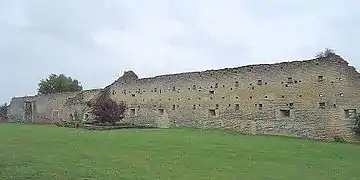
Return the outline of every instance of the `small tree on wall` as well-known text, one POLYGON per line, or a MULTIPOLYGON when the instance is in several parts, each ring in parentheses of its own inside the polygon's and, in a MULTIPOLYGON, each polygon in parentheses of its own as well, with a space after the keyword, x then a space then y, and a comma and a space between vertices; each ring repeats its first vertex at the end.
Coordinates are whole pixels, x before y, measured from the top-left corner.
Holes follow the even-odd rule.
POLYGON ((331 57, 337 54, 335 52, 333 49, 327 48, 323 51, 325 52, 319 52, 316 54, 316 58, 326 58, 331 57))
POLYGON ((119 103, 110 98, 109 93, 108 91, 104 91, 103 93, 92 106, 92 114, 93 114, 97 124, 108 124, 113 125, 117 122, 121 121, 124 118, 125 114, 127 108, 125 103, 121 102, 119 103))

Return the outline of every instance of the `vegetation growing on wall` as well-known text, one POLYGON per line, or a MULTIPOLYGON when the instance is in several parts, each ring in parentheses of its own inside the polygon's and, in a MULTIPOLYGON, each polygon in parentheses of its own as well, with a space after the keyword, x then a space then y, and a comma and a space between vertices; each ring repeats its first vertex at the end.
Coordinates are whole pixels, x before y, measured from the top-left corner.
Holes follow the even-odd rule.
POLYGON ((8 106, 6 102, 5 104, 1 105, 0 106, 0 122, 1 120, 6 121, 7 120, 7 116, 8 106))
POLYGON ((125 112, 127 108, 125 103, 121 101, 119 103, 110 98, 110 90, 109 88, 105 88, 104 90, 96 100, 95 102, 91 104, 92 110, 92 115, 93 113, 95 119, 95 123, 99 125, 102 124, 111 125, 115 125, 115 123, 119 122, 124 118, 125 114, 125 112))
POLYGON ((327 48, 323 51, 325 52, 319 52, 316 54, 316 58, 326 58, 331 57, 337 54, 335 52, 333 49, 327 48))
POLYGON ((41 94, 57 93, 62 92, 81 91, 83 88, 78 80, 74 79, 70 78, 72 77, 67 77, 63 74, 58 75, 54 74, 50 74, 48 78, 44 79, 42 79, 38 85, 38 93, 41 94))

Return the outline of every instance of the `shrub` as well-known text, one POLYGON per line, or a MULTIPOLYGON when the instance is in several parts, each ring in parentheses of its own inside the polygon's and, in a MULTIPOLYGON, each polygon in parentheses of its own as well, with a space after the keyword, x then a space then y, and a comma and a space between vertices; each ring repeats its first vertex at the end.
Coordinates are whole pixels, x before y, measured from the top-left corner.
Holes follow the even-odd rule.
POLYGON ((331 57, 337 54, 335 52, 333 49, 326 48, 324 52, 319 52, 316 54, 316 58, 326 58, 331 57))
POLYGON ((76 122, 64 121, 60 122, 56 122, 55 125, 59 127, 63 127, 74 128, 80 128, 81 126, 81 124, 76 122))
POLYGON ((339 136, 335 136, 334 139, 335 142, 341 143, 345 143, 347 141, 345 139, 339 136))
POLYGON ((118 103, 112 99, 111 100, 110 96, 104 95, 95 102, 92 106, 92 113, 94 116, 96 125, 97 124, 102 124, 115 125, 116 122, 120 122, 124 117, 126 109, 126 104, 123 102, 118 103))
POLYGON ((7 119, 8 106, 6 103, 2 105, 0 105, 0 121, 4 120, 2 121, 4 121, 8 120, 7 119))

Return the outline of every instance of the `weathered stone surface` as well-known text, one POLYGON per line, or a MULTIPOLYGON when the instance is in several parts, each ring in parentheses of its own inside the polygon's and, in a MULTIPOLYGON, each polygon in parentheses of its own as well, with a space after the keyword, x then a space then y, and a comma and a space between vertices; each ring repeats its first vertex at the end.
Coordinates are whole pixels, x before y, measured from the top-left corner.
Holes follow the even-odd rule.
MULTIPOLYGON (((331 139, 337 135, 349 140, 355 139, 352 129, 354 121, 348 114, 355 110, 360 111, 360 74, 344 60, 338 56, 327 58, 271 64, 254 65, 228 69, 212 70, 159 76, 139 79, 137 75, 131 71, 127 72, 115 82, 108 86, 112 98, 118 101, 125 101, 129 109, 124 122, 142 125, 147 124, 164 128, 168 127, 185 126, 204 128, 226 128, 252 134, 270 134, 296 136, 318 139, 331 139)), ((25 101, 34 101, 35 107, 31 121, 54 120, 54 109, 59 111, 58 119, 68 119, 76 111, 85 114, 89 112, 86 105, 87 102, 99 96, 101 89, 71 93, 54 94, 43 96, 12 98, 9 115, 12 120, 26 121, 25 108, 25 101)))

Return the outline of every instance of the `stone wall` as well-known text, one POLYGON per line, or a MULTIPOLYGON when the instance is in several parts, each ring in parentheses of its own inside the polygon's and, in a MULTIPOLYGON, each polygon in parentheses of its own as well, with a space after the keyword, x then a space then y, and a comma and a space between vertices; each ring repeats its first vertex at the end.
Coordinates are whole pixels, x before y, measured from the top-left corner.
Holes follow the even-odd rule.
MULTIPOLYGON (((125 120, 137 124, 148 124, 163 127, 187 126, 205 128, 226 128, 253 134, 270 134, 296 136, 318 139, 330 139, 336 136, 340 136, 349 139, 353 139, 354 135, 351 129, 354 123, 351 115, 360 110, 360 74, 344 60, 338 56, 327 58, 271 64, 254 65, 228 69, 212 70, 159 76, 139 79, 137 75, 131 71, 125 72, 123 76, 109 86, 111 97, 117 101, 125 101, 129 108, 125 120)), ((98 97, 101 89, 72 93, 30 97, 14 98, 11 103, 10 112, 12 119, 26 119, 24 113, 24 102, 31 100, 36 102, 36 120, 45 119, 52 116, 54 110, 59 110, 58 119, 68 119, 80 112, 84 115, 90 112, 85 103, 98 97)))
POLYGON ((84 121, 92 118, 90 111, 90 107, 86 104, 100 93, 102 89, 93 89, 91 90, 85 90, 79 93, 75 96, 74 97, 69 99, 63 106, 59 112, 60 114, 60 119, 63 120, 75 120, 75 119, 84 121))
POLYGON ((134 72, 128 72, 111 86, 112 98, 118 101, 124 100, 129 106, 127 121, 154 124, 158 126, 184 126, 220 128, 227 128, 253 134, 269 134, 288 135, 324 139, 339 136, 349 139, 353 138, 352 126, 354 121, 346 116, 346 110, 360 109, 360 88, 359 73, 345 61, 338 56, 330 58, 290 62, 266 65, 255 65, 229 69, 215 70, 159 76, 151 78, 138 79, 134 72))
POLYGON ((72 92, 70 93, 59 93, 43 95, 39 95, 23 97, 16 97, 11 100, 9 111, 9 121, 32 122, 47 122, 53 120, 54 112, 60 110, 68 99, 69 98, 75 96, 78 92, 72 92))
POLYGON ((100 90, 87 90, 79 92, 73 92, 59 93, 39 95, 34 96, 20 97, 16 97, 11 100, 9 111, 9 121, 26 122, 49 123, 55 122, 59 120, 66 120, 70 118, 70 114, 74 115, 77 110, 80 112, 85 108, 86 104, 84 102, 88 101, 94 97, 96 93, 100 93, 100 90), (27 107, 29 112, 27 115, 26 111, 27 107))

